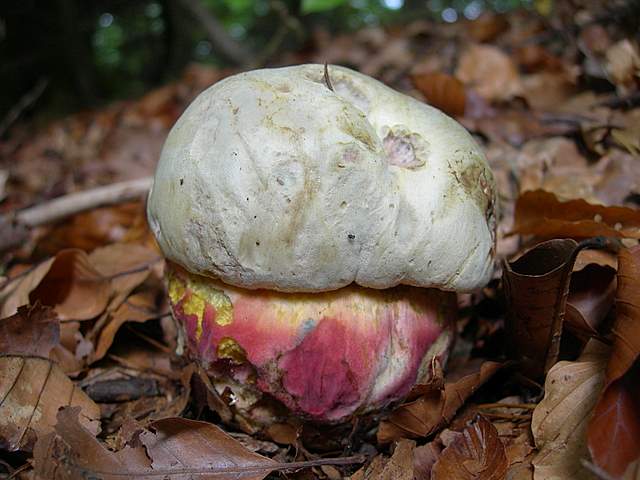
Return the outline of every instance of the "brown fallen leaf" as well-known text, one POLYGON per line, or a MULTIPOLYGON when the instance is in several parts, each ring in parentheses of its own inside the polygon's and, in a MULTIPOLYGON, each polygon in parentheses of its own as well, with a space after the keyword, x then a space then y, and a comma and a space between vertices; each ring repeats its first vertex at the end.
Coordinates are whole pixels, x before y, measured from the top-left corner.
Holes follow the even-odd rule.
POLYGON ((570 289, 567 300, 565 319, 566 326, 580 338, 586 339, 590 337, 600 335, 598 329, 607 316, 613 305, 616 289, 616 270, 610 267, 591 264, 578 271, 574 270, 571 276, 570 289))
POLYGON ((96 344, 95 351, 90 358, 90 362, 94 362, 104 357, 112 343, 119 328, 126 322, 132 322, 141 323, 156 317, 154 298, 147 293, 138 293, 132 295, 126 300, 110 315, 110 319, 103 329, 99 333, 96 344))
POLYGON ((2 286, 0 293, 0 317, 4 318, 15 314, 20 306, 26 305, 30 303, 29 295, 38 285, 50 270, 56 258, 50 258, 12 278, 7 279, 2 286))
POLYGON ((76 407, 62 409, 58 412, 55 432, 39 438, 34 448, 34 468, 36 479, 43 480, 70 480, 92 476, 106 480, 114 480, 118 478, 136 478, 127 474, 131 472, 142 472, 149 471, 151 463, 142 445, 128 446, 117 452, 112 452, 99 443, 94 434, 83 426, 80 422, 80 410, 76 407), (99 475, 95 475, 98 471, 103 473, 99 475))
POLYGON ((588 240, 579 244, 571 239, 558 239, 540 243, 513 262, 504 262, 503 280, 508 307, 507 312, 507 344, 510 355, 522 362, 523 373, 536 379, 554 365, 558 356, 572 269, 577 255, 582 249, 599 245, 597 240, 588 240))
POLYGON ((205 479, 251 479, 260 480, 273 471, 296 469, 323 465, 359 463, 364 457, 350 457, 339 459, 322 459, 308 462, 280 463, 250 451, 215 425, 181 418, 167 418, 151 423, 148 428, 128 433, 129 443, 119 451, 110 451, 89 431, 78 421, 79 408, 64 408, 58 414, 58 421, 55 427, 55 434, 39 439, 34 450, 34 468, 37 478, 43 480, 70 480, 87 477, 114 480, 123 478, 142 479, 158 477, 187 480, 195 477, 205 479))
POLYGON ((496 373, 503 365, 497 362, 479 360, 468 363, 463 369, 448 373, 444 386, 433 386, 416 399, 408 403, 401 405, 390 415, 388 419, 381 422, 377 434, 378 443, 386 443, 403 438, 416 438, 429 436, 450 422, 458 410, 473 393, 496 373))
POLYGON ((605 377, 605 388, 598 402, 588 430, 589 449, 596 465, 612 475, 618 477, 624 474, 629 465, 640 458, 640 389, 638 381, 640 375, 640 245, 628 250, 624 249, 619 252, 618 288, 616 294, 616 318, 612 330, 614 338, 612 354, 607 365, 605 377))
POLYGON ((77 248, 89 252, 100 246, 124 240, 132 229, 140 223, 145 222, 145 208, 143 202, 137 201, 119 205, 96 208, 73 216, 53 226, 38 242, 37 249, 43 255, 54 255, 61 250, 71 248, 77 248))
POLYGON ((464 480, 497 480, 505 478, 508 462, 504 447, 494 426, 481 415, 476 421, 462 432, 457 434, 452 442, 442 452, 439 458, 432 468, 431 480, 447 480, 451 479, 464 480))
POLYGON ((73 384, 57 365, 47 359, 25 356, 7 355, 0 358, 0 447, 9 450, 31 450, 37 438, 52 431, 56 423, 56 415, 60 407, 71 405, 82 411, 81 423, 95 434, 99 429, 100 409, 85 393, 73 384))
POLYGON ((414 85, 425 97, 428 103, 452 116, 460 116, 464 114, 465 108, 465 99, 466 95, 464 86, 461 81, 454 77, 444 73, 437 72, 412 75, 411 79, 414 85))
POLYGON ((370 464, 360 470, 350 477, 353 480, 414 480, 414 458, 415 442, 410 440, 402 439, 396 444, 391 458, 386 458, 381 455, 376 456, 370 464))
POLYGON ((609 383, 625 374, 637 360, 640 354, 640 246, 636 246, 631 249, 623 249, 619 252, 618 261, 619 266, 617 278, 616 307, 616 319, 613 329, 614 341, 612 354, 607 366, 606 381, 609 383))
POLYGON ((435 440, 421 446, 416 447, 414 450, 414 456, 413 461, 414 467, 414 471, 416 479, 430 479, 432 470, 434 465, 440 456, 443 449, 442 443, 437 437, 435 440))
POLYGON ((109 307, 111 311, 119 306, 134 288, 146 279, 151 269, 161 263, 161 258, 155 250, 140 245, 130 244, 113 244, 95 251, 88 256, 83 250, 69 249, 58 252, 54 258, 49 259, 30 270, 6 281, 0 293, 0 317, 12 316, 20 306, 39 301, 44 305, 52 306, 61 320, 86 320, 97 317, 109 307))
POLYGON ((581 463, 581 459, 588 459, 586 432, 589 419, 603 385, 605 367, 609 349, 592 339, 578 361, 560 361, 548 372, 545 383, 545 397, 534 410, 531 427, 538 451, 533 461, 535 480, 554 478, 559 480, 581 478, 585 475, 585 470, 581 463))
POLYGON ((508 55, 495 46, 474 44, 468 47, 461 56, 456 72, 456 77, 462 81, 466 86, 474 89, 485 99, 491 101, 506 101, 522 93, 522 86, 517 67, 508 55))
POLYGON ((31 306, 20 306, 16 314, 8 318, 0 319, 0 353, 5 354, 30 355, 48 356, 52 348, 60 343, 60 325, 56 314, 50 307, 46 307, 37 303, 31 306))
POLYGON ((623 39, 609 48, 606 53, 606 68, 613 82, 618 88, 619 92, 623 94, 636 89, 639 83, 640 69, 640 50, 637 44, 628 39, 623 39))
POLYGON ((589 203, 580 199, 562 202, 552 193, 541 190, 523 192, 516 202, 514 226, 511 234, 532 235, 542 238, 584 238, 600 236, 622 238, 640 238, 640 210, 624 207, 613 206, 609 207, 589 203))
POLYGON ((38 300, 44 305, 52 306, 61 320, 87 320, 95 317, 103 311, 108 303, 111 293, 110 280, 99 273, 91 263, 87 254, 83 250, 70 249, 60 251, 56 256, 49 270, 36 287, 29 294, 30 304, 38 300))
POLYGON ((621 477, 632 463, 640 458, 640 384, 638 380, 640 376, 640 362, 637 363, 623 376, 613 381, 604 391, 596 406, 588 427, 588 443, 591 456, 596 464, 614 477, 621 477))

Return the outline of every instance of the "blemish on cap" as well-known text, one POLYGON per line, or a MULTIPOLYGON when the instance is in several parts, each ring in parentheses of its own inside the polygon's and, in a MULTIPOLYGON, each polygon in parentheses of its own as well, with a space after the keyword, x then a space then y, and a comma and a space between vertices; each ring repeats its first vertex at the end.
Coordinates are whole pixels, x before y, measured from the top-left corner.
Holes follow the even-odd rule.
POLYGON ((428 152, 428 144, 419 134, 411 132, 401 127, 395 127, 392 129, 387 127, 383 129, 383 146, 388 162, 393 165, 409 169, 414 169, 425 165, 428 152))

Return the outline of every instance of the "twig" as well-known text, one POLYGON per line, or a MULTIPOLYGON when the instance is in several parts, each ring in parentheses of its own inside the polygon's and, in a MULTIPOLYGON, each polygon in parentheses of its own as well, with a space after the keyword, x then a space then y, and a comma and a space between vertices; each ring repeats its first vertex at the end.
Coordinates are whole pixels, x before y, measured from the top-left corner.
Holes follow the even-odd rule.
MULTIPOLYGON (((355 455, 355 456, 339 458, 326 458, 308 461, 304 461, 284 463, 279 463, 275 462, 256 465, 241 465, 224 468, 224 476, 237 477, 257 476, 263 473, 274 472, 288 471, 325 465, 349 465, 353 464, 364 463, 368 458, 364 455, 355 455)), ((138 478, 141 477, 154 477, 163 476, 167 478, 171 476, 184 475, 190 475, 194 476, 207 475, 213 476, 222 473, 210 468, 185 468, 131 471, 120 472, 92 469, 69 462, 66 466, 85 475, 106 475, 116 477, 138 478)))
POLYGON ((9 214, 0 217, 0 251, 4 251, 18 245, 27 238, 29 229, 58 221, 75 214, 98 207, 117 204, 141 198, 146 195, 152 184, 152 176, 141 179, 117 183, 81 192, 76 192, 62 196, 38 205, 9 214))
POLYGON ((531 420, 531 414, 515 414, 501 413, 483 412, 482 415, 489 418, 503 419, 516 421, 519 420, 531 420))
POLYGON ((585 459, 581 459, 580 461, 583 467, 587 469, 597 477, 602 480, 617 480, 607 472, 600 467, 590 462, 585 459))
POLYGON ((239 65, 244 66, 250 65, 253 59, 253 55, 242 45, 235 41, 226 31, 224 27, 212 13, 202 4, 200 0, 179 0, 182 4, 202 26, 205 29, 207 36, 217 50, 230 60, 239 65))
POLYGON ((19 118, 21 114, 37 101, 38 98, 42 95, 48 84, 48 79, 41 78, 32 89, 28 91, 6 115, 0 124, 0 137, 2 137, 13 123, 19 118))
POLYGON ((143 197, 149 190, 152 184, 152 177, 147 177, 141 179, 117 183, 81 192, 71 193, 42 204, 19 211, 14 218, 18 223, 31 228, 58 221, 64 218, 93 208, 125 202, 143 197))
POLYGON ((478 405, 477 408, 482 409, 488 409, 507 408, 522 409, 526 409, 531 410, 536 408, 537 404, 531 403, 523 403, 509 404, 501 403, 495 402, 497 403, 487 403, 478 405))

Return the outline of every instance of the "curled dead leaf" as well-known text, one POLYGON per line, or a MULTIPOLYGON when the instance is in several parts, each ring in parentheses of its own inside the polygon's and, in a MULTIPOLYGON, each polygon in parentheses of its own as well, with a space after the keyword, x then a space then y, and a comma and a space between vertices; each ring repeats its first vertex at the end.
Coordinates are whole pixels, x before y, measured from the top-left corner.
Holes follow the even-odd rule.
POLYGON ((508 462, 504 447, 494 426, 481 415, 476 421, 462 432, 457 434, 452 441, 442 452, 438 460, 432 468, 431 480, 447 480, 451 479, 468 480, 499 480, 505 478, 508 462))
POLYGON ((508 306, 507 319, 508 350, 512 357, 521 360, 524 373, 534 378, 549 370, 556 360, 558 354, 571 273, 577 254, 586 244, 580 245, 572 239, 556 239, 539 244, 524 254, 514 262, 505 262, 503 274, 503 279, 508 306))
POLYGON ((430 388, 425 388, 421 396, 414 400, 399 406, 386 420, 380 423, 377 435, 378 442, 386 443, 403 438, 416 438, 429 436, 437 431, 450 422, 458 410, 472 394, 496 373, 504 365, 497 362, 478 360, 467 363, 463 369, 449 373, 445 380, 444 386, 436 385, 430 388))

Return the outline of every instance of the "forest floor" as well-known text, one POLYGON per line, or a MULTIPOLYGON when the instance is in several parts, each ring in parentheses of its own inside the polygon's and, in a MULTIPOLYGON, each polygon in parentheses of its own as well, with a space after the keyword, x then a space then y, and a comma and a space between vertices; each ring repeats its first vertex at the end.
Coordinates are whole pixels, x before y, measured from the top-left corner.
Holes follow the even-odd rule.
POLYGON ((352 424, 351 435, 307 422, 278 419, 268 428, 259 428, 230 414, 229 398, 213 389, 199 366, 180 352, 178 329, 171 315, 163 283, 164 261, 146 223, 143 195, 126 203, 98 207, 48 224, 46 207, 54 197, 152 175, 166 134, 189 103, 205 88, 235 71, 192 65, 179 80, 137 99, 115 103, 101 110, 78 113, 36 130, 30 122, 17 122, 0 144, 0 244, 3 248, 0 315, 0 478, 262 478, 285 471, 288 478, 423 479, 640 479, 640 115, 640 54, 636 34, 624 31, 614 13, 566 9, 551 18, 528 12, 487 14, 474 21, 438 24, 420 20, 398 28, 371 28, 334 37, 318 29, 311 48, 283 55, 280 64, 316 62, 350 66, 441 109, 461 122, 484 148, 499 189, 498 262, 493 280, 479 292, 459 296, 458 340, 445 371, 434 372, 432 382, 415 388, 408 400, 377 418, 352 424), (35 205, 44 206, 45 219, 16 229, 16 210, 35 205))

